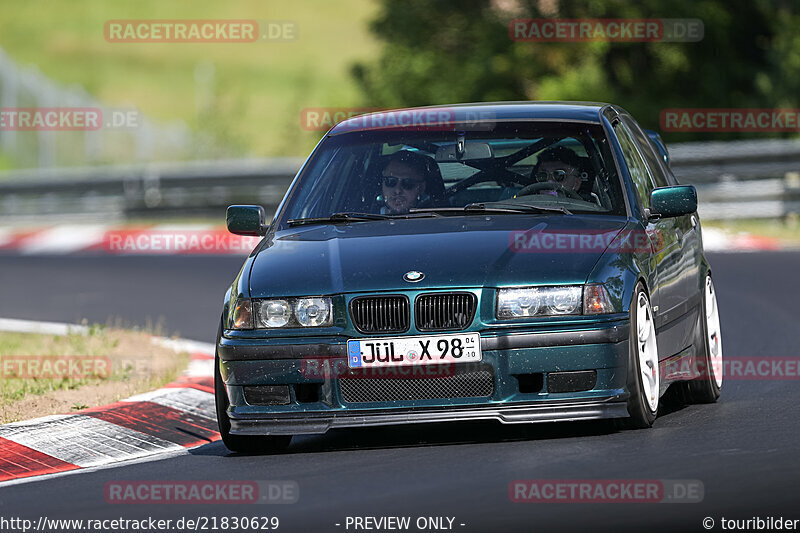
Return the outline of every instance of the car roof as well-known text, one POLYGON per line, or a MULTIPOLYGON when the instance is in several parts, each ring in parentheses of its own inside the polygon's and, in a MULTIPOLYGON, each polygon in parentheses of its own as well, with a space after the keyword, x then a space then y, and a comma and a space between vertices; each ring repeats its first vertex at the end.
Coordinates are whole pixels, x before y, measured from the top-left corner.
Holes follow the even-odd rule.
POLYGON ((519 101, 512 102, 470 103, 419 107, 388 110, 356 116, 343 121, 332 128, 328 135, 335 135, 347 132, 380 129, 383 124, 393 124, 396 128, 402 120, 413 120, 414 126, 422 126, 436 124, 443 120, 449 120, 455 122, 485 122, 529 120, 551 120, 599 123, 602 110, 611 104, 596 102, 544 101, 519 101))

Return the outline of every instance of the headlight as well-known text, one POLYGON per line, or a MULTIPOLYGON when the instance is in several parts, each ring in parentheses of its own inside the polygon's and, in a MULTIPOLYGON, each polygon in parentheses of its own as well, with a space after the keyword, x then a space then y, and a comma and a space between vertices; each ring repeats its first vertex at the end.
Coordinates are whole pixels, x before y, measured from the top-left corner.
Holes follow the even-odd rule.
POLYGON ((536 317, 607 313, 614 311, 605 288, 599 284, 582 286, 533 287, 525 288, 498 289, 496 315, 497 319, 510 319, 536 317))
POLYGON ((291 308, 287 300, 257 300, 257 328, 267 328, 282 327, 287 325, 291 318, 291 308))
POLYGON ((254 300, 255 328, 266 329, 288 327, 323 327, 332 325, 332 304, 330 298, 322 297, 304 297, 306 298, 254 300))
POLYGON ((245 298, 239 298, 231 301, 231 308, 229 316, 229 329, 253 329, 252 308, 252 300, 245 298))
POLYGON ((497 304, 497 318, 513 318, 532 317, 538 315, 541 302, 540 289, 536 288, 528 289, 502 289, 498 291, 497 304))
POLYGON ((331 302, 330 298, 301 298, 296 301, 295 308, 295 315, 299 324, 305 327, 317 327, 330 325, 332 315, 331 310, 331 302))
POLYGON ((565 286, 563 287, 540 287, 505 289, 498 290, 497 309, 497 317, 503 319, 523 318, 541 316, 581 314, 582 286, 565 286))

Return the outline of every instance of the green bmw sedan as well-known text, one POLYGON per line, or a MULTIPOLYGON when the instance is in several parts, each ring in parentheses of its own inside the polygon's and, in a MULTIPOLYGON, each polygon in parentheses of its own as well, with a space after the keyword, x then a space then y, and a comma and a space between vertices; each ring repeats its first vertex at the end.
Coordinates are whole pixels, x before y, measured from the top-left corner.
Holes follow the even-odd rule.
POLYGON ((287 447, 293 435, 319 433, 335 428, 452 421, 490 420, 511 424, 608 418, 632 428, 651 427, 668 388, 685 401, 711 403, 719 397, 723 377, 720 323, 711 269, 704 256, 695 188, 678 184, 669 166, 669 154, 657 134, 645 130, 622 108, 603 103, 515 102, 402 109, 354 117, 328 131, 299 171, 270 222, 261 206, 229 206, 226 225, 233 234, 262 237, 225 295, 216 348, 215 385, 218 422, 224 444, 233 451, 271 451, 287 447))

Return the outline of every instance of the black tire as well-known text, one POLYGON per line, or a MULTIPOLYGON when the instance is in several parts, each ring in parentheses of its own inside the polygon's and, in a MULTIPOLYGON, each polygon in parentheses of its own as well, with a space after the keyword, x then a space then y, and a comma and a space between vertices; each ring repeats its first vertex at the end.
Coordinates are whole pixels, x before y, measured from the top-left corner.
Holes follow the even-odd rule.
POLYGON ((641 293, 648 297, 642 283, 637 283, 630 306, 630 327, 629 350, 627 377, 627 388, 630 394, 627 403, 629 418, 619 420, 620 426, 625 429, 644 429, 652 426, 657 416, 658 406, 654 411, 650 409, 644 390, 644 386, 642 382, 638 352, 637 319, 638 300, 641 293))
POLYGON ((697 358, 698 368, 702 371, 699 377, 685 383, 685 396, 688 403, 715 403, 720 396, 721 388, 717 384, 714 374, 708 338, 707 306, 705 294, 705 282, 702 296, 701 313, 695 335, 701 337, 695 341, 700 348, 697 358))
MULTIPOLYGON (((230 431, 231 425, 227 412, 229 402, 226 390, 221 375, 219 354, 215 352, 215 368, 214 372, 215 400, 217 418, 220 435, 223 442, 228 449, 234 452, 253 454, 265 454, 283 452, 289 446, 292 436, 288 435, 263 436, 259 435, 255 436, 232 435, 230 431)), ((217 339, 217 346, 221 335, 221 327, 217 339)))

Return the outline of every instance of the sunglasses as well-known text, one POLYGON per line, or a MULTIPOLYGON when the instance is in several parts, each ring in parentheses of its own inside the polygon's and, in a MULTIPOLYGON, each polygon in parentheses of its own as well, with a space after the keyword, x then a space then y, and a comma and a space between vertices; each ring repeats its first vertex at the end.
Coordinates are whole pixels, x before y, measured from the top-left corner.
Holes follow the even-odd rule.
POLYGON ((398 184, 405 190, 410 191, 422 184, 422 180, 415 180, 408 178, 400 178, 393 176, 383 176, 383 185, 387 188, 394 188, 398 186, 398 184))
POLYGON ((549 170, 541 170, 537 171, 536 175, 537 181, 545 181, 551 179, 556 182, 563 182, 569 175, 575 172, 573 170, 555 169, 549 170))

